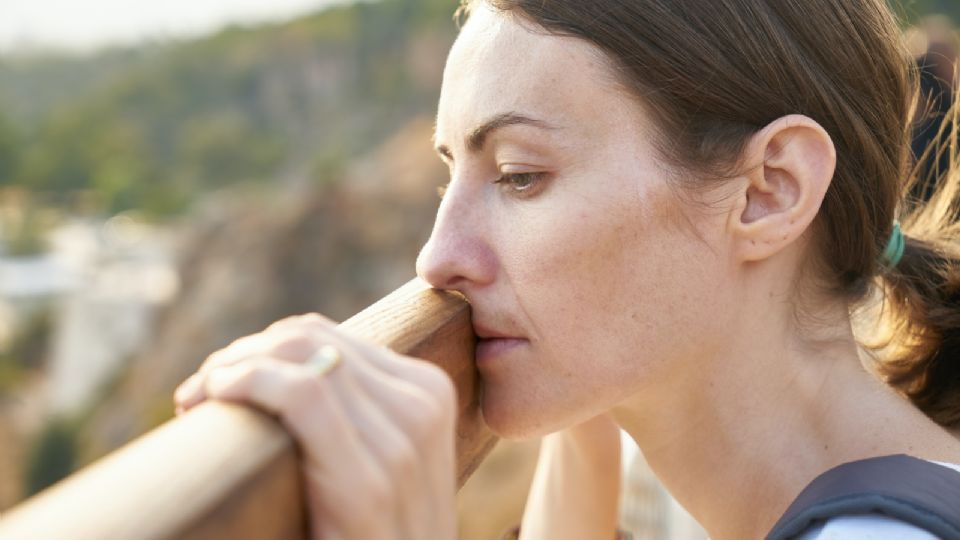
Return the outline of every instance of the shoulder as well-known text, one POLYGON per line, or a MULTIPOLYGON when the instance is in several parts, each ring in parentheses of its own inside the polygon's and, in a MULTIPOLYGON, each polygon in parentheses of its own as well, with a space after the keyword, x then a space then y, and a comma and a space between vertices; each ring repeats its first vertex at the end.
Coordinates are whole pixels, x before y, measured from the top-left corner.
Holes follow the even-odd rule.
MULTIPOLYGON (((868 538, 872 540, 937 540, 936 536, 922 529, 897 519, 874 514, 868 515, 839 516, 828 520, 807 530, 804 534, 800 536, 799 540, 844 540, 863 539, 868 538)), ((947 468, 960 472, 960 464, 934 462, 947 468)))

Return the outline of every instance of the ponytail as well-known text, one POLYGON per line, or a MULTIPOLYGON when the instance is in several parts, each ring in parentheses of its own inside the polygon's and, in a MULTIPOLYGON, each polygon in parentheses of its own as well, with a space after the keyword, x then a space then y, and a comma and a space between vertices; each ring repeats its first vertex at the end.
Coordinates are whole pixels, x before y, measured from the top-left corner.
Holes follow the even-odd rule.
POLYGON ((905 242, 904 254, 898 265, 881 273, 880 284, 883 294, 882 322, 878 330, 877 341, 870 346, 877 352, 878 368, 889 384, 901 391, 932 419, 944 426, 960 426, 960 219, 960 152, 958 148, 958 131, 960 127, 960 95, 944 120, 939 144, 928 150, 937 162, 946 155, 951 166, 938 178, 935 170, 923 178, 923 165, 931 155, 921 156, 905 191, 909 193, 925 193, 927 189, 916 189, 921 183, 933 190, 929 201, 907 201, 903 223, 905 242))

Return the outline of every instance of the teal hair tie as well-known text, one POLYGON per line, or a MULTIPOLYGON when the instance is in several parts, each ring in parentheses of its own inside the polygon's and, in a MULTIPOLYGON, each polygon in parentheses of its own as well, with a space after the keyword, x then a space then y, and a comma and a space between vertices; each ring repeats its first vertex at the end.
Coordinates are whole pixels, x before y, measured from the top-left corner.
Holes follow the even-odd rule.
POLYGON ((892 233, 882 256, 881 262, 886 269, 891 270, 897 266, 903 257, 905 249, 905 239, 899 222, 895 222, 892 233))

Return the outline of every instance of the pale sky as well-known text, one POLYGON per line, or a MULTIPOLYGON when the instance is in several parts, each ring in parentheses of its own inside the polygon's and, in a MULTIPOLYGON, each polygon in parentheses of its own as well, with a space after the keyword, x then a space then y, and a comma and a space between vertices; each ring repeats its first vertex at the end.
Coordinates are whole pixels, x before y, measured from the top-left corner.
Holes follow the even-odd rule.
POLYGON ((60 49, 89 50, 105 45, 124 44, 153 38, 180 37, 209 33, 229 23, 241 23, 287 19, 342 0, 0 0, 0 52, 27 47, 51 47, 60 49))

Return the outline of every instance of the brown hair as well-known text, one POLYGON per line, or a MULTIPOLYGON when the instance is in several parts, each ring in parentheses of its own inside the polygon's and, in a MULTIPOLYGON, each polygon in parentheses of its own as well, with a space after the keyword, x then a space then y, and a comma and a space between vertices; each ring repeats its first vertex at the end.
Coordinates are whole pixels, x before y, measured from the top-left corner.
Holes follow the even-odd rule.
MULTIPOLYGON (((896 21, 883 0, 484 0, 496 9, 515 12, 552 34, 583 38, 608 53, 622 80, 655 116, 662 140, 657 141, 664 158, 674 165, 709 176, 736 166, 749 138, 772 121, 789 114, 803 114, 820 123, 833 138, 838 157, 836 173, 818 216, 819 259, 825 265, 832 291, 854 305, 868 298, 876 283, 885 294, 887 323, 875 345, 882 373, 936 421, 947 426, 960 422, 960 227, 956 223, 959 170, 955 166, 933 200, 926 206, 903 200, 911 184, 910 130, 916 98, 916 77, 896 21), (882 269, 880 259, 899 213, 915 210, 902 217, 907 242, 902 262, 892 271, 882 269)), ((464 0, 462 12, 468 12, 472 1, 464 0)))

